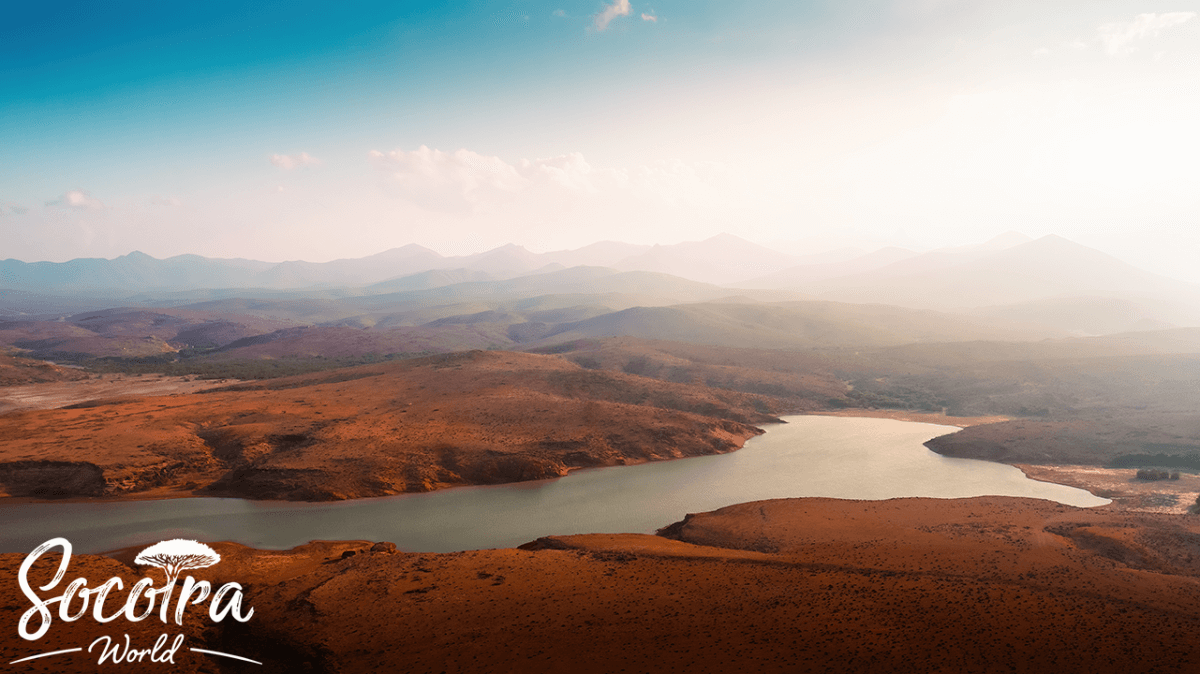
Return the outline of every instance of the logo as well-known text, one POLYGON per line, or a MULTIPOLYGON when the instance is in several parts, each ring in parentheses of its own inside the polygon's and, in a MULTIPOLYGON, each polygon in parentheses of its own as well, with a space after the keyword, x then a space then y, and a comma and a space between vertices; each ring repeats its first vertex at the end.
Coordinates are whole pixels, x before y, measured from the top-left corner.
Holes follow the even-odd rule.
MULTIPOLYGON (((52 628, 55 617, 64 622, 74 622, 88 615, 102 626, 121 619, 135 623, 155 616, 164 624, 182 626, 186 608, 208 602, 208 617, 217 624, 229 617, 244 624, 253 616, 254 608, 243 609, 242 586, 235 582, 226 583, 214 592, 210 583, 188 575, 180 582, 180 576, 188 571, 210 567, 220 562, 221 556, 207 545, 190 540, 176 539, 160 542, 141 551, 134 560, 136 564, 161 569, 166 579, 160 588, 151 577, 142 578, 131 587, 120 606, 114 592, 124 591, 124 580, 116 576, 93 587, 86 578, 80 577, 67 584, 57 596, 42 596, 58 590, 70 565, 72 546, 67 539, 59 537, 47 541, 28 554, 19 570, 18 581, 21 591, 32 604, 19 620, 18 633, 24 640, 36 642, 52 628), (61 560, 53 578, 35 591, 28 579, 29 571, 40 557, 54 548, 62 548, 61 560)), ((164 632, 151 644, 133 644, 128 633, 121 638, 110 635, 100 636, 85 646, 34 654, 8 663, 15 664, 53 656, 63 656, 84 651, 97 658, 97 664, 147 662, 173 664, 184 645, 186 635, 164 632)), ((186 651, 213 657, 229 658, 261 665, 259 661, 238 655, 192 647, 186 651)))

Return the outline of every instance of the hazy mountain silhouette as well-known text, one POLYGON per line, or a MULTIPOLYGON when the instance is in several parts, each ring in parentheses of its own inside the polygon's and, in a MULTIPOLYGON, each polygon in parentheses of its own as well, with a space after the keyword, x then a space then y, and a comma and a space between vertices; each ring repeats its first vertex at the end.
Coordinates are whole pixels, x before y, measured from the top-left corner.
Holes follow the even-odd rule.
POLYGON ((702 241, 688 242, 672 245, 657 245, 642 253, 622 260, 613 266, 621 269, 659 272, 690 279, 722 284, 754 278, 792 266, 797 260, 792 256, 769 249, 732 235, 723 233, 702 241))
POLYGON ((578 249, 557 251, 547 253, 544 257, 565 267, 584 266, 591 266, 614 267, 624 260, 648 251, 652 247, 648 245, 638 245, 612 241, 604 241, 591 244, 578 249))
POLYGON ((409 290, 421 290, 451 285, 458 283, 496 280, 492 275, 482 271, 466 269, 434 269, 396 278, 367 286, 366 290, 376 292, 393 292, 409 290))
POLYGON ((322 285, 359 285, 442 267, 444 258, 439 253, 415 244, 411 244, 363 258, 334 260, 326 263, 315 263, 300 261, 281 262, 255 277, 251 285, 273 288, 299 288, 322 285))
POLYGON ((918 253, 900 248, 888 247, 845 261, 797 265, 780 271, 733 285, 744 288, 802 288, 808 283, 872 271, 917 256, 918 253))
POLYGON ((474 255, 446 257, 414 243, 363 258, 317 263, 297 261, 278 263, 182 255, 162 260, 137 252, 110 260, 87 258, 63 263, 0 261, 0 315, 14 317, 115 306, 180 307, 306 323, 369 327, 379 325, 418 325, 453 316, 495 311, 589 307, 589 315, 600 309, 614 311, 691 302, 727 301, 734 292, 704 279, 738 282, 747 303, 815 299, 964 312, 988 324, 1030 334, 1096 334, 1200 324, 1200 287, 1135 268, 1109 255, 1053 235, 1034 240, 1012 231, 984 243, 922 253, 890 247, 841 262, 797 265, 794 258, 725 233, 702 241, 650 247, 607 241, 569 251, 537 254, 513 243, 474 255), (613 267, 572 263, 620 258, 613 267))
POLYGON ((940 248, 941 252, 972 252, 1005 250, 1034 240, 1034 238, 1017 231, 1008 231, 982 243, 940 248))
POLYGON ((372 292, 453 284, 465 280, 494 280, 579 266, 614 266, 623 271, 645 271, 666 273, 694 280, 721 281, 758 275, 787 265, 793 258, 726 234, 705 241, 653 247, 604 241, 574 250, 538 254, 511 243, 478 254, 446 257, 414 243, 370 256, 319 263, 295 261, 277 263, 183 255, 160 260, 138 252, 112 259, 82 258, 63 263, 41 262, 29 263, 11 259, 0 262, 0 288, 48 293, 117 297, 148 292, 172 292, 237 288, 272 290, 370 286, 427 272, 459 270, 457 274, 431 274, 425 278, 372 288, 372 292))
POLYGON ((636 307, 558 326, 544 341, 563 341, 567 339, 624 336, 726 346, 789 349, 854 346, 878 346, 931 341, 941 342, 980 339, 1030 339, 1031 333, 1020 333, 956 315, 886 306, 807 301, 753 304, 714 302, 658 307, 636 307))
POLYGON ((62 263, 41 262, 27 263, 11 259, 0 262, 0 288, 89 295, 124 291, 129 292, 151 289, 179 289, 216 286, 221 287, 250 285, 255 277, 274 266, 268 263, 239 259, 212 259, 194 255, 182 255, 160 260, 136 251, 111 260, 97 258, 81 258, 62 263))
MULTIPOLYGON (((998 251, 945 252, 937 251, 914 257, 871 271, 810 284, 806 289, 821 297, 841 301, 878 303, 945 310, 1017 304, 1069 297, 1150 298, 1184 307, 1199 306, 1200 290, 1197 286, 1144 271, 1099 251, 1054 235, 1049 236, 998 251)), ((1178 319, 1186 319, 1186 313, 1180 313, 1178 319)))

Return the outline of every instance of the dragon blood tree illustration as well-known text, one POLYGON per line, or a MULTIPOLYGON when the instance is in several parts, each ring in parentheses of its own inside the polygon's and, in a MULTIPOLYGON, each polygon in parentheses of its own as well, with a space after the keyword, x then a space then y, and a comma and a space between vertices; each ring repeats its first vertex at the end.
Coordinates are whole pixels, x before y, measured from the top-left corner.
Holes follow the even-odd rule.
MULTIPOLYGON (((141 551, 134 560, 135 564, 155 566, 164 569, 167 582, 160 591, 162 595, 161 612, 162 620, 166 623, 166 615, 171 593, 181 572, 193 569, 207 568, 220 562, 221 556, 210 547, 193 540, 173 539, 157 543, 141 551)), ((179 622, 187 597, 190 592, 189 583, 185 583, 184 596, 180 600, 179 609, 175 621, 179 622)), ((209 594, 210 587, 206 580, 196 585, 201 590, 201 600, 209 594)))

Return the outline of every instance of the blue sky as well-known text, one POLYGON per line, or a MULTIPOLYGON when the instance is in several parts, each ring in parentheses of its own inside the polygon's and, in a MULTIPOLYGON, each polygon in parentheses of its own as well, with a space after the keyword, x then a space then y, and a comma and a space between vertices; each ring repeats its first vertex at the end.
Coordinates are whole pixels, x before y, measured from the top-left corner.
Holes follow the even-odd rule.
POLYGON ((183 253, 276 260, 362 256, 415 241, 446 253, 466 253, 513 241, 540 251, 606 239, 666 244, 727 231, 759 242, 789 242, 798 251, 895 243, 918 247, 971 243, 1013 228, 1034 235, 1055 232, 1185 277, 1200 246, 1196 118, 1200 118, 1199 2, 910 0, 739 2, 599 0, 447 3, 386 2, 28 3, 9 10, 0 31, 0 257, 61 260, 82 256, 112 257, 137 249, 161 257, 183 253))

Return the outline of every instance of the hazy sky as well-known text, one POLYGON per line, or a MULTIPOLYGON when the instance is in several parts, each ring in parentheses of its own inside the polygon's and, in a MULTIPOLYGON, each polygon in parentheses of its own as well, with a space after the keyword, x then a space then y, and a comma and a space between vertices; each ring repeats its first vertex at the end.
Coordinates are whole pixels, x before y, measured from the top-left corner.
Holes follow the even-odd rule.
POLYGON ((1200 281, 1200 0, 1157 2, 1125 0, 829 0, 825 1, 575 0, 496 2, 118 2, 109 3, 34 2, 9 7, 0 31, 0 258, 58 261, 81 256, 113 257, 138 249, 160 258, 182 253, 270 260, 358 257, 415 241, 447 254, 474 252, 512 241, 543 252, 608 239, 651 244, 701 239, 725 231, 759 242, 802 241, 815 251, 849 242, 927 247, 977 242, 1008 230, 1065 236, 1165 273, 1200 281))

